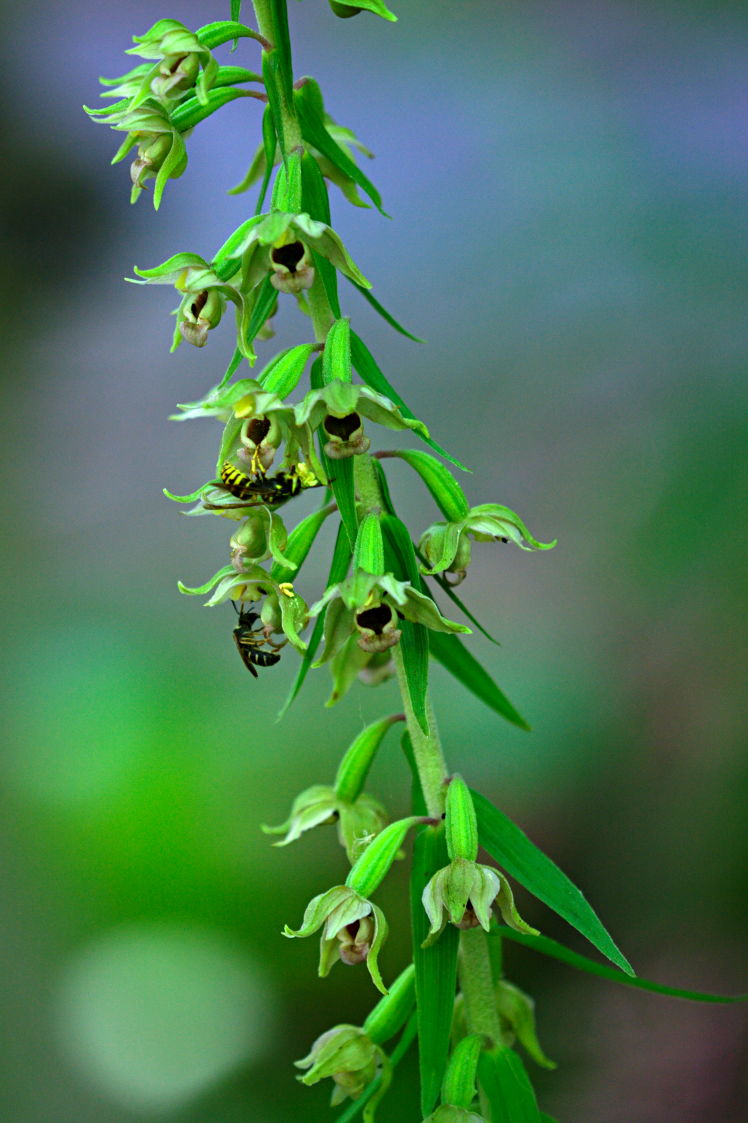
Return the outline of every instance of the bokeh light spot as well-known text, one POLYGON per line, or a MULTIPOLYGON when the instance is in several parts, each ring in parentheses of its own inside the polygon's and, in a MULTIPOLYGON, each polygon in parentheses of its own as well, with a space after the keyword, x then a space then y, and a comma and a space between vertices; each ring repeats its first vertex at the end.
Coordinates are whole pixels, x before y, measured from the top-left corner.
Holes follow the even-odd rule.
POLYGON ((184 926, 146 923, 110 932, 78 953, 62 977, 56 1008, 57 1030, 63 1049, 76 1068, 108 1098, 134 1111, 155 1113, 181 1106, 242 1064, 255 1060, 274 1044, 270 996, 257 968, 220 933, 184 926))

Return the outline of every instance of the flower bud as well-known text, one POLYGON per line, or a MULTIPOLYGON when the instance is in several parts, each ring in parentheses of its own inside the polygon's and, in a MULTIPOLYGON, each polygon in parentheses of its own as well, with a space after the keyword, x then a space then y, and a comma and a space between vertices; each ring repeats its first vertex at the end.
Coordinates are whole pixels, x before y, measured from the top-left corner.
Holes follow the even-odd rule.
POLYGON ((409 1016, 415 1004, 415 967, 411 963, 393 983, 388 994, 381 998, 364 1022, 363 1029, 376 1044, 383 1044, 398 1032, 409 1016))
POLYGON ((484 1116, 478 1114, 466 1108, 460 1107, 453 1105, 442 1105, 431 1115, 423 1123, 487 1123, 484 1116))
POLYGON ((442 1104, 468 1109, 477 1095, 476 1076, 479 1057, 482 1045, 482 1038, 476 1033, 462 1039, 455 1048, 449 1061, 442 1086, 442 1104))
POLYGON ((379 833, 356 862, 346 880, 346 885, 364 897, 374 892, 379 886, 397 857, 408 830, 415 825, 424 821, 422 817, 412 816, 392 823, 379 833))
POLYGON ((200 58, 194 53, 189 53, 185 55, 180 54, 168 56, 160 62, 158 75, 151 80, 151 92, 162 101, 179 98, 184 93, 194 87, 200 70, 200 58))
MULTIPOLYGON (((257 512, 247 517, 230 539, 231 563, 238 573, 242 573, 247 562, 259 562, 268 558, 271 552, 268 541, 268 519, 257 512)), ((286 543, 279 543, 281 551, 286 543)))
POLYGON ((461 858, 472 862, 476 861, 478 850, 478 835, 477 820, 471 793, 461 776, 456 774, 448 785, 446 800, 446 819, 445 828, 447 849, 450 859, 461 858))

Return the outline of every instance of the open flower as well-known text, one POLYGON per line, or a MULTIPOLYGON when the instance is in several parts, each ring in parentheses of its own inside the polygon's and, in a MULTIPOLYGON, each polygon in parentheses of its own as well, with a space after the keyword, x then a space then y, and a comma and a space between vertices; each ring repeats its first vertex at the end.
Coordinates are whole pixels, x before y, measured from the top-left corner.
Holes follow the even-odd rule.
POLYGON ((378 576, 357 569, 348 579, 330 587, 319 601, 310 608, 310 615, 316 615, 326 607, 325 626, 325 645, 323 653, 314 665, 319 666, 333 658, 353 635, 357 635, 357 645, 365 652, 380 653, 400 642, 401 632, 398 623, 400 617, 415 623, 420 623, 433 630, 451 633, 468 633, 471 629, 444 618, 431 598, 419 592, 406 581, 399 581, 391 573, 378 576))
POLYGON ((302 793, 294 800, 289 817, 283 824, 275 827, 262 826, 263 832, 270 834, 284 833, 285 837, 273 845, 285 846, 299 838, 302 834, 319 825, 336 822, 339 842, 346 850, 350 862, 354 863, 371 839, 381 831, 387 822, 387 814, 381 803, 365 793, 361 793, 352 801, 341 799, 333 786, 314 785, 302 793))
POLYGON ((530 534, 522 520, 508 508, 497 504, 483 504, 471 508, 465 517, 459 521, 439 522, 428 528, 420 538, 419 549, 426 559, 428 567, 423 570, 427 575, 445 571, 454 575, 453 583, 457 584, 464 579, 471 557, 470 537, 478 541, 512 541, 523 550, 543 550, 553 548, 557 541, 545 544, 538 541, 530 534))
POLYGON ((319 976, 326 977, 335 962, 340 960, 349 966, 365 962, 373 982, 382 993, 387 993, 378 966, 378 956, 387 935, 388 927, 383 912, 370 901, 348 886, 336 886, 315 898, 308 904, 300 929, 293 930, 286 926, 283 934, 290 938, 305 938, 322 928, 320 947, 319 976))
POLYGON ((480 925, 485 931, 489 930, 492 906, 496 903, 506 924, 520 932, 537 935, 537 930, 526 924, 517 911, 508 881, 494 869, 464 858, 457 858, 434 874, 423 891, 422 902, 431 926, 423 946, 428 946, 436 940, 448 922, 461 929, 468 929, 480 925))
POLYGON ((308 424, 315 430, 321 425, 327 440, 323 450, 333 459, 341 459, 366 452, 370 443, 363 431, 363 417, 389 429, 398 431, 411 430, 426 438, 430 435, 422 421, 404 417, 399 407, 388 398, 364 386, 336 379, 324 387, 309 391, 295 409, 296 419, 299 424, 308 424))
POLYGON ((339 236, 327 224, 311 219, 307 213, 296 214, 274 211, 243 225, 243 236, 228 239, 224 260, 226 270, 241 268, 242 276, 241 285, 242 291, 249 292, 269 275, 274 286, 279 291, 297 294, 312 284, 314 277, 312 251, 328 259, 332 265, 356 283, 366 288, 372 287, 352 260, 339 236))

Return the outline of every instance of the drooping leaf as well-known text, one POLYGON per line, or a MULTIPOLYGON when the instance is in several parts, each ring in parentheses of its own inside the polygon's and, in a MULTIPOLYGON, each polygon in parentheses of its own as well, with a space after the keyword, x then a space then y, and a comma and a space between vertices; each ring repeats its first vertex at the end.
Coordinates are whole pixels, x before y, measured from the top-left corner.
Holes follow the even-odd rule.
POLYGON ((273 311, 278 294, 271 283, 269 275, 261 284, 255 301, 246 334, 246 345, 249 350, 254 340, 273 311))
MULTIPOLYGON (((416 420, 416 416, 389 382, 379 367, 368 349, 358 335, 352 330, 351 335, 351 345, 353 366, 364 382, 376 391, 383 394, 399 407, 403 415, 407 418, 416 420)), ((430 437, 419 434, 426 444, 457 467, 464 471, 471 471, 465 465, 452 456, 430 437)))
POLYGON ((635 972, 616 945, 591 906, 581 892, 559 868, 524 833, 517 825, 483 796, 473 790, 473 800, 478 820, 480 843, 503 869, 529 891, 574 927, 604 955, 627 974, 633 976, 635 972))
MULTIPOLYGON (((322 609, 318 616, 296 678, 287 698, 278 716, 278 721, 283 717, 296 697, 313 662, 324 633, 324 622, 326 609, 322 609)), ((327 583, 328 587, 343 581, 347 573, 352 554, 352 547, 342 522, 339 527, 327 583)))
POLYGON ((450 521, 459 522, 468 515, 470 508, 466 497, 460 485, 446 466, 429 453, 417 450, 398 450, 395 455, 406 463, 419 475, 446 519, 450 521))
POLYGON ((748 993, 730 996, 684 989, 661 984, 617 969, 597 962, 570 949, 550 938, 542 935, 533 936, 518 932, 500 924, 496 930, 503 936, 530 948, 540 953, 554 958, 584 972, 610 980, 619 984, 666 996, 697 1002, 713 1004, 730 1004, 748 1001, 748 993))
POLYGON ((222 379, 216 387, 216 391, 223 389, 231 379, 241 363, 243 358, 239 348, 236 348, 225 373, 222 379))
POLYGON ((411 880, 411 899, 413 942, 413 961, 415 965, 421 1087, 421 1109, 424 1119, 432 1111, 439 1096, 447 1061, 455 995, 459 933, 454 926, 448 925, 437 940, 427 948, 421 946, 428 936, 429 924, 422 902, 423 890, 434 873, 448 863, 443 827, 426 827, 415 839, 411 880))
POLYGON ((315 148, 345 175, 355 182, 369 197, 380 212, 388 218, 381 205, 381 197, 378 191, 357 165, 337 143, 330 134, 324 122, 324 109, 318 84, 312 79, 308 79, 300 88, 294 91, 295 104, 304 139, 315 148))
POLYGON ((499 715, 520 728, 527 730, 531 728, 479 662, 474 657, 458 636, 431 632, 429 638, 431 655, 451 674, 476 696, 499 715))
MULTIPOLYGON (((327 456, 322 446, 325 439, 320 427, 319 435, 321 449, 320 453, 323 466, 334 495, 352 551, 355 545, 358 529, 358 522, 356 512, 354 478, 352 458, 332 461, 327 456)), ((320 355, 312 365, 310 379, 312 389, 321 389, 325 382, 323 359, 320 355)))
POLYGON ((288 23, 286 0, 270 0, 274 30, 274 45, 278 53, 278 64, 282 85, 282 93, 286 103, 290 106, 293 95, 293 75, 290 37, 288 23))
POLYGON ((512 1048, 498 1047, 481 1053, 478 1067, 480 1084, 491 1105, 491 1123, 540 1123, 540 1115, 535 1094, 520 1056, 512 1048))
POLYGON ((287 161, 283 123, 282 80, 279 55, 277 48, 270 51, 263 51, 262 58, 262 70, 264 83, 268 98, 268 103, 272 116, 276 135, 283 162, 287 161))
MULTIPOLYGON (((502 646, 487 630, 480 622, 457 594, 453 586, 440 574, 434 574, 433 578, 447 596, 482 634, 493 644, 497 646, 502 646)), ((416 547, 415 554, 423 564, 427 565, 426 559, 416 547)), ((423 591, 428 592, 428 588, 424 582, 423 591)))

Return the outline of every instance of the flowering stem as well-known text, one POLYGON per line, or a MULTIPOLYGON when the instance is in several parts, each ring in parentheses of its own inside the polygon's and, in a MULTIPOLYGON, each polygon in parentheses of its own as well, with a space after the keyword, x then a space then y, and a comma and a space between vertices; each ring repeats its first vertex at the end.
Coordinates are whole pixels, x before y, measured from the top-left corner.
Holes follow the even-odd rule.
POLYGON ((500 1041, 500 1025, 494 993, 493 980, 486 933, 479 927, 461 931, 459 953, 459 974, 461 990, 464 997, 466 1018, 469 1033, 478 1033, 487 1036, 494 1045, 500 1041))
MULTIPOLYGON (((289 103, 283 90, 279 89, 281 112, 281 120, 275 124, 282 130, 285 150, 289 152, 302 147, 302 138, 301 131, 294 108, 293 103, 289 103)), ((276 36, 276 30, 271 0, 252 0, 259 33, 268 41, 269 47, 263 47, 263 54, 275 48, 276 36)))
POLYGON ((444 809, 444 786, 448 775, 432 705, 428 694, 426 700, 426 712, 428 732, 423 731, 415 714, 411 702, 402 653, 398 644, 393 649, 393 656, 406 719, 419 778, 429 816, 434 819, 440 819, 444 809))

